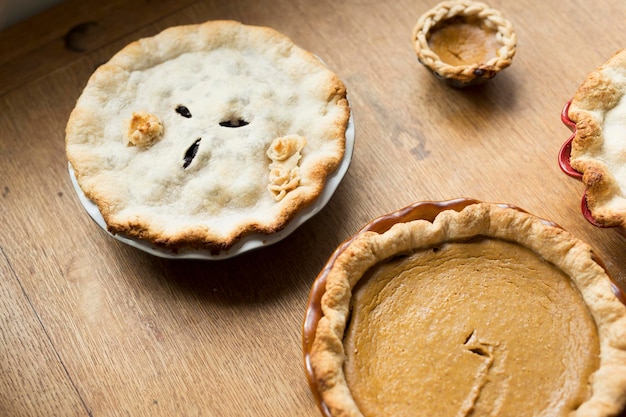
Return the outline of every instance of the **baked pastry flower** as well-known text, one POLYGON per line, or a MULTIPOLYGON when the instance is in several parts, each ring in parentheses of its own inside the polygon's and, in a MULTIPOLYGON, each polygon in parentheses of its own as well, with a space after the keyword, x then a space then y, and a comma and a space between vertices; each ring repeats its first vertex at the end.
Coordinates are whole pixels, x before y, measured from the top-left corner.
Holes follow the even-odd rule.
POLYGON ((272 143, 267 152, 267 156, 271 159, 268 189, 277 201, 282 200, 288 192, 293 190, 300 184, 300 175, 299 162, 302 157, 301 152, 306 143, 306 139, 298 135, 290 135, 284 137, 276 138, 272 143))

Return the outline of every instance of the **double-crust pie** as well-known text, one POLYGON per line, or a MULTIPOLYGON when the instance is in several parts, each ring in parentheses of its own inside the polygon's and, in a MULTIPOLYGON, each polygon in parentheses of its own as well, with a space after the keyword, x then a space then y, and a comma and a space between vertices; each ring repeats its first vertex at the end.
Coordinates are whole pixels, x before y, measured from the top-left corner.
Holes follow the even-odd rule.
POLYGON ((586 187, 586 204, 595 223, 604 226, 613 226, 626 227, 626 142, 623 137, 626 130, 626 102, 624 98, 626 91, 626 51, 622 49, 601 66, 590 73, 576 92, 569 106, 567 115, 575 125, 575 134, 571 143, 571 153, 569 161, 572 167, 583 175, 582 180, 586 187))
POLYGON ((66 130, 67 156, 82 190, 98 207, 110 231, 146 241, 170 249, 188 248, 226 249, 243 236, 250 233, 270 234, 282 229, 299 212, 314 201, 323 190, 327 176, 337 168, 343 157, 349 112, 345 87, 341 80, 313 55, 297 46, 287 37, 270 28, 251 26, 232 21, 211 21, 202 24, 168 28, 155 36, 131 43, 96 70, 89 80, 69 119, 66 130))
POLYGON ((607 275, 588 246, 559 227, 513 207, 462 200, 446 206, 422 206, 379 221, 378 226, 362 231, 340 248, 316 282, 308 308, 319 316, 304 326, 305 353, 311 385, 327 416, 608 416, 618 416, 626 403, 626 307, 617 295, 623 295, 607 275))

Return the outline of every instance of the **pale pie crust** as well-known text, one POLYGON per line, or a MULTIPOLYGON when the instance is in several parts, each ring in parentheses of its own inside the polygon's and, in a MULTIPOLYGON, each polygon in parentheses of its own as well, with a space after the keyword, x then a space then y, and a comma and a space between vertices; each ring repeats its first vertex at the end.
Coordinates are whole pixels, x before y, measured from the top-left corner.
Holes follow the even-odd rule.
POLYGON ((98 207, 110 232, 144 240, 168 249, 190 248, 224 250, 248 233, 271 234, 284 228, 291 219, 321 194, 327 176, 337 168, 345 152, 345 133, 350 113, 344 84, 319 59, 296 45, 287 37, 270 28, 245 25, 232 21, 210 21, 202 24, 172 27, 154 36, 131 43, 98 68, 91 77, 70 116, 66 129, 66 152, 81 189, 98 207), (278 139, 296 137, 303 146, 287 168, 284 161, 276 162, 267 155, 278 139))

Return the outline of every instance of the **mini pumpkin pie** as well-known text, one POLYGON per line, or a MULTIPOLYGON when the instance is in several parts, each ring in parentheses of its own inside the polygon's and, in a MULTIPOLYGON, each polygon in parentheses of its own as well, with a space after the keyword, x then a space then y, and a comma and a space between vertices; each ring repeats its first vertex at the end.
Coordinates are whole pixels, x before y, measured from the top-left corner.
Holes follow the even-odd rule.
POLYGON ((626 404, 626 307, 617 295, 623 296, 596 259, 590 247, 557 226, 515 208, 467 200, 440 203, 421 203, 375 221, 338 249, 316 281, 312 291, 304 327, 304 350, 311 386, 327 416, 595 416, 617 416, 626 404))
POLYGON ((626 131, 626 103, 624 97, 626 90, 626 51, 621 50, 600 67, 591 72, 577 90, 565 115, 575 124, 575 133, 571 141, 571 153, 569 157, 569 163, 573 169, 582 174, 582 180, 586 187, 585 203, 594 222, 601 226, 611 226, 626 227, 626 143, 623 138, 626 131))
POLYGON ((66 153, 80 188, 97 206, 110 232, 146 241, 167 249, 194 248, 224 251, 243 236, 252 233, 271 234, 283 229, 289 221, 317 198, 324 188, 326 179, 338 166, 344 156, 346 129, 350 112, 343 82, 313 55, 297 46, 287 37, 270 28, 245 25, 232 21, 211 21, 204 24, 172 27, 152 37, 133 42, 115 55, 92 75, 72 111, 66 129, 66 153))
POLYGON ((466 0, 452 0, 442 2, 422 15, 414 27, 412 41, 419 60, 425 66, 436 76, 446 80, 456 87, 461 87, 478 84, 494 77, 497 73, 510 65, 516 50, 517 37, 510 22, 504 18, 500 12, 483 3, 466 0))

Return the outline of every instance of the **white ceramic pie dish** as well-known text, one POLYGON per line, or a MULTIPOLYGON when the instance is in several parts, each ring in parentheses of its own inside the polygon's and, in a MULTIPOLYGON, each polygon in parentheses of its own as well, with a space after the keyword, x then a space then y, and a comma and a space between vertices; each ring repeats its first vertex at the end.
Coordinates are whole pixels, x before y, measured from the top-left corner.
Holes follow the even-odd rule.
POLYGON ((81 203, 89 215, 100 227, 117 240, 148 253, 162 258, 216 260, 230 258, 252 250, 262 248, 278 242, 285 238, 321 210, 330 200, 348 170, 351 161, 355 140, 355 129, 353 117, 351 112, 346 132, 345 152, 339 167, 327 177, 324 189, 315 202, 300 212, 281 230, 270 235, 260 234, 250 234, 245 236, 227 250, 218 252, 198 249, 188 250, 182 249, 176 252, 159 247, 148 242, 122 235, 109 233, 105 222, 96 204, 86 197, 76 180, 72 166, 68 162, 68 167, 71 181, 81 203))

